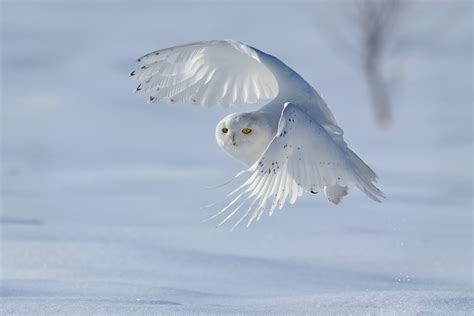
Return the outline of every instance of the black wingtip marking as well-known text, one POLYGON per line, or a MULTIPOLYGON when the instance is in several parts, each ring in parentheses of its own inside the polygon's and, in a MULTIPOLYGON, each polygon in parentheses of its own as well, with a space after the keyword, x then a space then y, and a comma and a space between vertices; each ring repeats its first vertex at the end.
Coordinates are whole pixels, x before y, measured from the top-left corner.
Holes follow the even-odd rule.
POLYGON ((142 84, 138 84, 140 85, 136 88, 136 92, 143 90, 142 89, 142 84))
POLYGON ((130 77, 135 75, 136 71, 135 70, 130 73, 130 77))
POLYGON ((313 189, 312 189, 309 191, 313 194, 317 194, 319 192, 317 191, 313 191, 313 189))

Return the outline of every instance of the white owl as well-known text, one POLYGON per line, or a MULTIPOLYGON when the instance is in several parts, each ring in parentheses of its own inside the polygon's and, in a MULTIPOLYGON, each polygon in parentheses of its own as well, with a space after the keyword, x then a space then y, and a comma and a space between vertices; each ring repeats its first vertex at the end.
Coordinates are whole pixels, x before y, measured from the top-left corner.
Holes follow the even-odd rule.
POLYGON ((305 192, 316 193, 322 191, 329 200, 337 205, 348 192, 348 186, 354 185, 372 199, 379 202, 384 194, 374 185, 376 174, 356 154, 349 149, 343 138, 343 132, 323 99, 302 77, 278 59, 257 49, 234 40, 217 40, 174 47, 152 52, 138 59, 142 66, 129 74, 141 81, 135 91, 149 94, 149 103, 163 99, 169 103, 182 102, 207 106, 213 105, 230 106, 251 104, 264 100, 270 101, 257 111, 227 115, 216 127, 216 139, 219 146, 232 157, 246 165, 248 169, 238 175, 248 172, 248 179, 226 197, 231 201, 212 218, 227 211, 228 215, 219 224, 224 223, 241 209, 245 210, 234 227, 251 214, 247 225, 260 218, 267 209, 271 215, 276 208, 281 209, 287 201, 292 204, 305 192))

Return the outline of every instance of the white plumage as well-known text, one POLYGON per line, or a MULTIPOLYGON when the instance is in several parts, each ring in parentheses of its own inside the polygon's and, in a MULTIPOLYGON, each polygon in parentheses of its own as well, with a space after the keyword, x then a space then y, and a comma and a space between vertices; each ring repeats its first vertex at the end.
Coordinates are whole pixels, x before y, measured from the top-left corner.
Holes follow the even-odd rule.
POLYGON ((274 99, 278 92, 278 85, 277 80, 273 74, 260 60, 257 52, 244 44, 234 41, 212 41, 197 43, 160 50, 146 55, 138 59, 144 66, 131 73, 143 83, 136 90, 150 93, 150 103, 162 98, 171 103, 181 101, 188 101, 201 105, 220 105, 227 106, 256 103, 256 101, 274 99))
POLYGON ((349 148, 343 139, 343 131, 338 127, 334 117, 324 101, 314 89, 294 71, 278 59, 242 43, 231 40, 222 40, 196 43, 160 50, 146 55, 138 59, 142 66, 130 74, 140 81, 137 92, 148 92, 150 103, 163 99, 170 103, 183 102, 208 106, 215 105, 229 106, 251 104, 265 100, 271 100, 258 111, 232 114, 223 119, 216 127, 216 139, 219 146, 231 156, 247 165, 248 179, 228 196, 231 202, 213 217, 229 212, 220 224, 224 223, 240 210, 244 212, 234 227, 249 216, 248 226, 268 209, 270 216, 276 208, 282 209, 286 202, 292 203, 305 192, 324 192, 329 201, 338 204, 348 191, 348 186, 354 185, 376 202, 384 196, 374 184, 377 175, 349 148))

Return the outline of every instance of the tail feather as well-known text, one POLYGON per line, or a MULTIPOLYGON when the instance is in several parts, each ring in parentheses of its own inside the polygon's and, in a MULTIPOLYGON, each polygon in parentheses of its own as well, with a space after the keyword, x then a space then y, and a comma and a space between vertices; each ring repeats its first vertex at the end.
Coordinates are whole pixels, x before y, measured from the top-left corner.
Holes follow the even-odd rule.
POLYGON ((329 186, 325 186, 324 189, 324 193, 326 197, 327 197, 329 201, 337 205, 341 202, 342 198, 348 194, 348 187, 346 186, 340 186, 336 184, 337 185, 329 186))

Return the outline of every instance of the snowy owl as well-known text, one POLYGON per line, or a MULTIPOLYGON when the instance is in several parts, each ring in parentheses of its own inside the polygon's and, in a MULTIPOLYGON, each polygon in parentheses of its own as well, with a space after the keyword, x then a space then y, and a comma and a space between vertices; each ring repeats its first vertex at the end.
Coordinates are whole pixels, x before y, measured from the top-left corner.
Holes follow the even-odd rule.
POLYGON ((228 204, 212 217, 227 213, 221 225, 242 209, 242 214, 234 227, 249 216, 247 226, 267 211, 271 216, 276 208, 281 209, 288 201, 291 205, 305 192, 323 192, 329 201, 337 205, 347 193, 349 185, 355 186, 372 199, 379 202, 385 196, 375 185, 377 175, 348 147, 343 138, 343 133, 325 102, 312 86, 280 60, 255 48, 234 40, 217 40, 190 44, 159 50, 145 55, 137 60, 142 66, 129 74, 140 82, 135 92, 149 93, 148 103, 163 100, 169 103, 181 102, 204 106, 219 105, 227 107, 267 101, 258 111, 230 114, 217 124, 215 134, 217 143, 227 154, 246 165, 247 169, 236 176, 247 174, 246 180, 227 196, 228 204))

